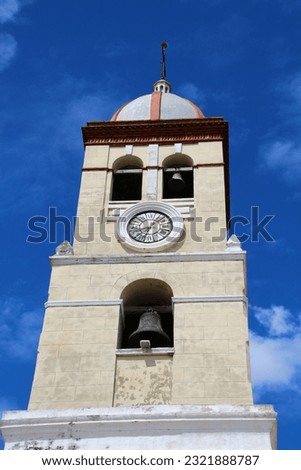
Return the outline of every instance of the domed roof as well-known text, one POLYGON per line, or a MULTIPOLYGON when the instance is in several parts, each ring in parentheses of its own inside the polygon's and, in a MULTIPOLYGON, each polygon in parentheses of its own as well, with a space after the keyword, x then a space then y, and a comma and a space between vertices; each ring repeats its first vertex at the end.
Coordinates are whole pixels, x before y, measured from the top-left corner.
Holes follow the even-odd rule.
POLYGON ((201 110, 193 103, 189 100, 174 94, 170 93, 170 84, 165 80, 161 79, 155 83, 153 93, 141 96, 127 103, 117 110, 111 120, 114 121, 124 121, 172 119, 197 119, 205 117, 201 110))

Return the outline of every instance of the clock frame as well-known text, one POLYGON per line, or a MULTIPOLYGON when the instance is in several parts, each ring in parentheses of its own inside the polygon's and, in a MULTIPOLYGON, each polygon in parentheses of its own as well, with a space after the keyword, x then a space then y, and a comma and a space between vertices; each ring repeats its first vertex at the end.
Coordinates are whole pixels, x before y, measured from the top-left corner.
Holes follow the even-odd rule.
POLYGON ((126 246, 138 251, 158 251, 166 249, 179 240, 184 230, 184 225, 182 215, 171 205, 164 202, 144 202, 135 204, 124 211, 117 220, 116 229, 116 233, 119 240, 126 246))

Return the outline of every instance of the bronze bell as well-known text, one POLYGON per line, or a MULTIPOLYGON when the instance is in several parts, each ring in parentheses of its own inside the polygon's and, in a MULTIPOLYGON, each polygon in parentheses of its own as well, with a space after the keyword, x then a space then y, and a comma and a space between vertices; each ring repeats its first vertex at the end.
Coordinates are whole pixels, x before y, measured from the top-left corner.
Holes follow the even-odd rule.
POLYGON ((140 348, 140 340, 149 340, 151 348, 158 347, 162 347, 170 345, 170 339, 168 335, 163 331, 161 324, 161 320, 160 316, 157 312, 152 309, 148 309, 140 316, 139 323, 137 330, 132 333, 129 338, 128 343, 129 347, 136 348, 140 348))
POLYGON ((180 173, 179 172, 175 172, 172 176, 168 182, 168 188, 173 191, 180 191, 184 189, 185 187, 185 183, 180 173))

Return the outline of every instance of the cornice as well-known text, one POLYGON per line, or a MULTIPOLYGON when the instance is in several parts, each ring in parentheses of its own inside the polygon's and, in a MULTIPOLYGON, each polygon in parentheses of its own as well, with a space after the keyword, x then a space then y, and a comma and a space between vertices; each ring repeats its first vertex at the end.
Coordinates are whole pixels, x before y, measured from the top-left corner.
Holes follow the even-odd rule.
POLYGON ((120 121, 88 122, 86 126, 82 128, 84 145, 110 144, 119 145, 141 143, 162 143, 186 142, 209 141, 228 141, 228 123, 222 118, 201 118, 199 119, 187 119, 144 121, 120 121))
POLYGON ((52 256, 49 258, 52 266, 99 264, 125 264, 138 263, 183 262, 212 261, 244 261, 246 256, 246 252, 241 250, 236 252, 232 251, 216 252, 181 253, 139 253, 123 255, 111 255, 89 256, 79 256, 69 255, 65 256, 59 255, 52 256))

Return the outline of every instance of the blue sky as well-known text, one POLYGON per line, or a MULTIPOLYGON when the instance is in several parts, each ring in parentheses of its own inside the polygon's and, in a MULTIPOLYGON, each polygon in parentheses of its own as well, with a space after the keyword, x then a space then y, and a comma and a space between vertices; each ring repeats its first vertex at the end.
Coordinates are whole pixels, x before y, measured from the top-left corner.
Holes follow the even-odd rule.
MULTIPOLYGON (((172 84, 173 92, 191 99, 200 106, 206 116, 222 116, 230 122, 231 215, 250 218, 251 207, 259 207, 259 220, 270 214, 275 216, 266 227, 274 242, 269 242, 261 236, 251 238, 242 245, 248 252, 248 286, 253 382, 256 403, 272 403, 279 414, 279 449, 300 449, 301 401, 301 307, 300 279, 301 127, 301 0, 109 0, 0 0, 0 76, 1 256, 0 311, 0 409, 25 409, 27 405, 50 273, 48 258, 65 236, 58 230, 57 243, 28 244, 27 220, 36 215, 47 216, 49 207, 57 207, 57 213, 71 218, 75 213, 79 187, 83 148, 80 127, 88 121, 109 119, 121 104, 140 95, 149 93, 160 74, 160 43, 167 40, 167 78, 172 84)), ((251 234, 251 227, 236 224, 236 235, 251 234)))

